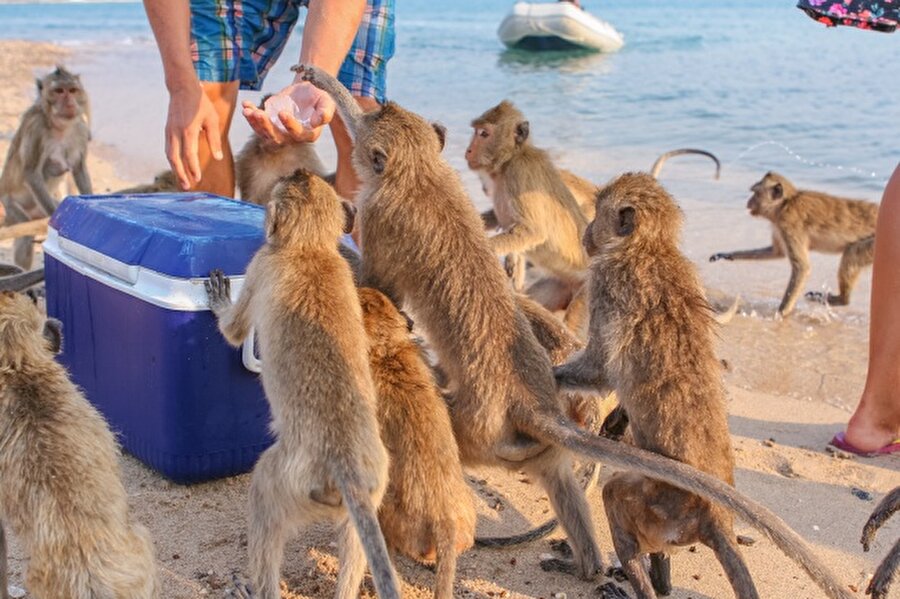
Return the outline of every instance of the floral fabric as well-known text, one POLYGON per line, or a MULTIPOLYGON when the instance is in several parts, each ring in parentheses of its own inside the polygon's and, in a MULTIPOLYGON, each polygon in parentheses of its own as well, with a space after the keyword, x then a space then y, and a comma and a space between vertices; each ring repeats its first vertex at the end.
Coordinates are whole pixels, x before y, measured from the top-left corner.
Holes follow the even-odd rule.
POLYGON ((830 27, 842 25, 885 32, 893 32, 897 27, 900 20, 900 0, 799 0, 797 7, 804 11, 813 19, 830 27))

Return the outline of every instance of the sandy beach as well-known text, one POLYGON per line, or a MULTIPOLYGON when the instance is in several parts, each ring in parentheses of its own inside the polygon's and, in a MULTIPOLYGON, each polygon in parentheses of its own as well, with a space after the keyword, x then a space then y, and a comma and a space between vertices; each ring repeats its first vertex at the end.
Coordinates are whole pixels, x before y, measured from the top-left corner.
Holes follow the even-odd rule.
MULTIPOLYGON (((737 292, 745 298, 741 313, 719 331, 719 354, 729 365, 725 373, 731 429, 737 461, 736 488, 775 512, 801 535, 857 597, 861 597, 872 571, 900 534, 900 516, 883 528, 870 553, 863 553, 859 540, 861 528, 878 499, 900 482, 900 456, 865 459, 825 451, 829 439, 845 425, 865 382, 870 272, 861 277, 852 305, 840 314, 822 307, 803 307, 796 317, 778 322, 772 317, 789 272, 785 263, 755 264, 751 267, 707 263, 706 256, 721 249, 767 244, 767 229, 738 206, 713 206, 687 198, 684 250, 695 261, 715 303, 725 306, 737 292), (735 224, 726 231, 719 225, 724 219, 735 224)), ((232 572, 241 570, 246 562, 245 508, 249 475, 190 486, 174 485, 129 456, 121 456, 132 512, 153 534, 165 599, 226 596, 232 572)), ((539 570, 540 555, 551 552, 550 540, 563 538, 559 531, 546 540, 509 550, 472 550, 460 557, 456 593, 460 597, 598 598, 597 587, 614 579, 602 577, 591 583, 539 570)), ((477 469, 468 476, 478 504, 480 533, 515 532, 547 518, 551 508, 539 489, 521 474, 477 469)), ((0 45, 0 155, 4 157, 20 116, 34 98, 34 76, 71 57, 70 50, 48 44, 1 40, 0 45)), ((337 568, 333 530, 322 525, 306 531, 287 545, 283 570, 284 598, 327 598, 333 594, 337 568)), ((737 523, 737 532, 756 540, 742 549, 762 597, 818 598, 823 595, 795 564, 744 522, 737 523)), ((699 545, 679 552, 673 559, 674 599, 724 598, 733 596, 722 571, 709 550, 699 545)), ((97 193, 132 185, 134 165, 119 164, 120 153, 94 140, 88 165, 97 193)), ((432 570, 401 557, 397 561, 405 598, 431 597, 432 570)), ((606 568, 617 563, 598 492, 590 499, 606 568)), ((22 586, 26 557, 12 537, 9 561, 11 584, 22 586)), ((814 256, 812 285, 833 280, 837 258, 814 256)), ((0 262, 9 257, 10 242, 0 243, 0 262)), ((370 579, 362 596, 375 597, 370 579)), ((680 199, 678 180, 672 187, 680 199)))

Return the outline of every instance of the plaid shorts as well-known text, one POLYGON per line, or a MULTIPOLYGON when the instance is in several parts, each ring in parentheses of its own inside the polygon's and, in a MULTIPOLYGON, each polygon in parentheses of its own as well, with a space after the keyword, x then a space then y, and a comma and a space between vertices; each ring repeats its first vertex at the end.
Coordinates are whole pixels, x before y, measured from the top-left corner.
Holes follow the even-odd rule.
MULTIPOLYGON (((191 48, 194 65, 201 81, 224 82, 239 80, 241 90, 259 90, 267 73, 281 53, 299 16, 299 9, 308 5, 309 0, 191 0, 191 48)), ((393 56, 395 43, 394 22, 394 0, 368 0, 361 24, 351 48, 339 71, 338 78, 355 96, 372 97, 383 104, 386 94, 386 63, 393 56)))

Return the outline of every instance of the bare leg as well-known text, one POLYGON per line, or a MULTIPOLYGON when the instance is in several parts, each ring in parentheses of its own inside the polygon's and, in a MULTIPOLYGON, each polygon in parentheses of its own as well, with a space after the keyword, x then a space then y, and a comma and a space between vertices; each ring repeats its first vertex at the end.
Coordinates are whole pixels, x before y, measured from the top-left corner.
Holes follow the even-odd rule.
POLYGON ((194 191, 204 191, 227 197, 233 197, 235 188, 234 159, 228 137, 237 100, 239 81, 222 83, 218 82, 201 82, 201 86, 206 96, 210 99, 218 114, 223 156, 222 160, 213 160, 205 135, 201 134, 199 139, 198 152, 202 176, 201 181, 194 187, 194 191))
POLYGON ((883 196, 876 229, 875 252, 872 283, 868 373, 864 391, 856 410, 850 419, 846 433, 846 441, 863 451, 875 451, 900 437, 900 361, 896 360, 900 352, 900 280, 895 267, 900 263, 900 236, 896 235, 900 228, 900 166, 898 166, 888 184, 883 196))

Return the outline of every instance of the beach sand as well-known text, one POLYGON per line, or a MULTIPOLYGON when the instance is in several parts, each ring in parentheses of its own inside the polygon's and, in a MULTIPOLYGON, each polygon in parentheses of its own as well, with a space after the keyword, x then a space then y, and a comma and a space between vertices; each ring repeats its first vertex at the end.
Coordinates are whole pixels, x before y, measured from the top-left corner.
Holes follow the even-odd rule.
MULTIPOLYGON (((795 318, 775 322, 772 316, 787 278, 787 264, 775 263, 747 266, 707 264, 704 259, 714 250, 766 244, 766 230, 737 207, 690 206, 686 211, 685 252, 695 260, 715 302, 724 305, 739 291, 747 300, 741 314, 720 330, 719 353, 729 366, 726 372, 731 430, 737 459, 736 488, 775 512, 794 528, 855 594, 860 597, 875 566, 900 535, 900 517, 884 526, 870 554, 863 554, 859 541, 861 528, 877 500, 900 482, 900 457, 872 459, 837 457, 824 450, 832 435, 843 428, 862 390, 866 369, 869 274, 862 278, 852 305, 843 313, 805 306, 795 318)), ((132 510, 154 537, 165 598, 220 597, 227 591, 232 571, 241 569, 246 561, 245 508, 249 475, 186 487, 173 484, 124 454, 121 459, 132 510)), ((540 556, 551 551, 548 539, 510 550, 470 550, 459 559, 458 596, 481 597, 597 597, 596 587, 610 580, 603 577, 590 583, 539 570, 540 556)), ((516 532, 551 515, 547 499, 522 474, 476 469, 469 476, 478 504, 480 533, 516 532)), ((0 41, 0 154, 4 156, 20 115, 33 99, 33 76, 68 56, 66 50, 46 44, 0 41)), ((319 525, 294 538, 286 547, 284 567, 285 598, 331 597, 337 568, 333 530, 319 525)), ((823 596, 806 575, 763 536, 739 521, 736 532, 755 538, 756 543, 741 549, 763 597, 817 598, 823 596)), ((700 546, 680 551, 673 559, 674 599, 732 597, 723 572, 707 548, 700 546)), ((95 189, 100 192, 128 185, 114 149, 92 142, 90 167, 95 189)), ((432 571, 401 557, 397 562, 406 597, 431 597, 432 571)), ((595 525, 607 567, 616 561, 598 492, 591 497, 595 525)), ((15 538, 11 539, 9 565, 12 584, 21 586, 26 560, 15 538)), ((812 267, 822 281, 833 279, 837 261, 832 257, 816 258, 812 267)), ((0 244, 0 260, 8 259, 10 242, 0 244)), ((375 596, 368 578, 363 596, 375 596)))

